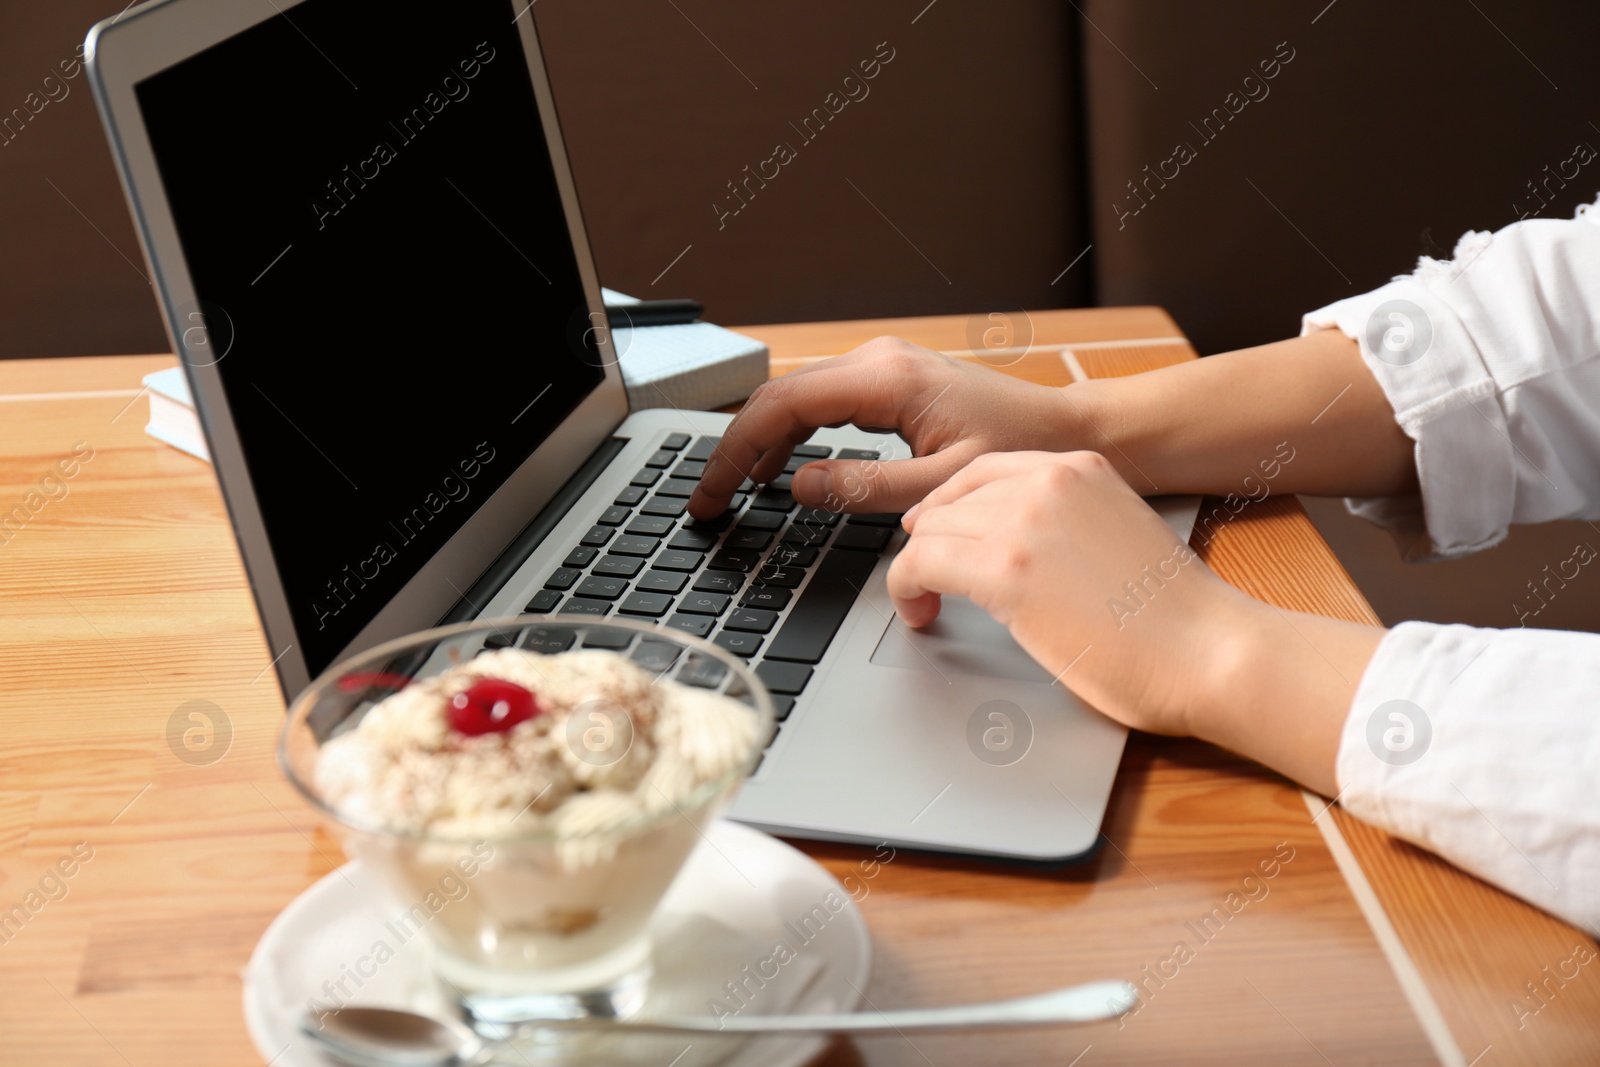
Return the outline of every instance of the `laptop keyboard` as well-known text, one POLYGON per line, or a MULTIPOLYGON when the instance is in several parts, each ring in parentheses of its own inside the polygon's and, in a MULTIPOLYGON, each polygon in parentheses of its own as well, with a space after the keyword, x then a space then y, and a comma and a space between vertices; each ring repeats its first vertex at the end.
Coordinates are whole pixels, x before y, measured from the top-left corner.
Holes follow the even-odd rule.
MULTIPOLYGON (((793 472, 814 458, 878 459, 878 452, 804 444, 796 447, 782 476, 760 488, 745 480, 723 514, 703 522, 687 515, 686 504, 720 438, 672 433, 549 575, 525 609, 529 614, 559 613, 652 620, 710 641, 754 664, 754 672, 771 692, 779 722, 786 720, 898 525, 899 514, 845 515, 799 506, 789 492, 793 472)), ((583 646, 624 648, 642 666, 662 675, 677 666, 676 681, 715 689, 726 672, 706 656, 689 656, 678 664, 676 646, 642 637, 635 646, 631 630, 595 628, 584 633, 583 646)), ((577 635, 557 628, 533 627, 523 632, 493 635, 485 644, 489 649, 517 644, 539 652, 560 652, 572 646, 577 635)))

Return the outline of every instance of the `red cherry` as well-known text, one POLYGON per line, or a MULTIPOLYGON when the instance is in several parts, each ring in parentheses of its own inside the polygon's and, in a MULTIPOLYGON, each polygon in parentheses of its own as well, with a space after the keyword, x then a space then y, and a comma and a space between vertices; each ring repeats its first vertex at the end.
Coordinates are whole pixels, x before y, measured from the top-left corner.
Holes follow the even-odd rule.
POLYGON ((456 732, 471 736, 506 731, 544 711, 530 691, 515 683, 495 678, 482 678, 452 697, 448 713, 449 723, 456 732))

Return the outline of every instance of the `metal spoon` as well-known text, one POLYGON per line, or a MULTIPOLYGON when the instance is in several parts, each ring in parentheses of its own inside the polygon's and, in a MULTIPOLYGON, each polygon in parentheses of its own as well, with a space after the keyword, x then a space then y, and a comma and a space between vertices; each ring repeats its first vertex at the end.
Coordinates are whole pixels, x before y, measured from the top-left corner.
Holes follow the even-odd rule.
MULTIPOLYGON (((538 1030, 624 1034, 853 1034, 1086 1023, 1113 1018, 1131 1010, 1137 1000, 1135 988, 1125 981, 1108 980, 1082 984, 1027 997, 976 1004, 888 1011, 762 1016, 683 1016, 621 1021, 598 1017, 530 1021, 521 1025, 538 1030)), ((487 1041, 462 1024, 400 1010, 348 1006, 337 1011, 305 1016, 300 1029, 337 1059, 358 1067, 481 1067, 511 1043, 487 1041)))

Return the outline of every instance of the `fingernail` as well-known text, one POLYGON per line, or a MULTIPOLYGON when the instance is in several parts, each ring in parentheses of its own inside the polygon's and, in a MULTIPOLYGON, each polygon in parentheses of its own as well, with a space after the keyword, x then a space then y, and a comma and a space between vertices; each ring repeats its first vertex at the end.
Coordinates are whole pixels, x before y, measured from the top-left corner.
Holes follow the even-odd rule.
POLYGON ((909 532, 914 521, 914 517, 918 512, 920 508, 920 502, 915 504, 902 515, 902 527, 909 532))
POLYGON ((833 481, 832 475, 827 469, 812 465, 807 465, 800 468, 795 474, 792 485, 793 496, 809 502, 818 502, 826 499, 832 491, 833 481))

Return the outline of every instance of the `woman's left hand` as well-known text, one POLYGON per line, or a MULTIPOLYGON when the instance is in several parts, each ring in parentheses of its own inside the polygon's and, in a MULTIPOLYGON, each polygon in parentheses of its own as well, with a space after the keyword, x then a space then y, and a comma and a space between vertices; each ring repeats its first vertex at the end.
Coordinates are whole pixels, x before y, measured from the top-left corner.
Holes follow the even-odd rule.
POLYGON ((1009 628, 1022 647, 1062 683, 1099 710, 1129 726, 1157 733, 1189 734, 1200 724, 1190 721, 1198 699, 1213 687, 1217 627, 1260 606, 1219 579, 1098 453, 1009 452, 980 456, 936 489, 903 519, 912 538, 892 563, 887 584, 899 615, 912 627, 926 626, 938 615, 941 593, 967 597, 1009 628))

